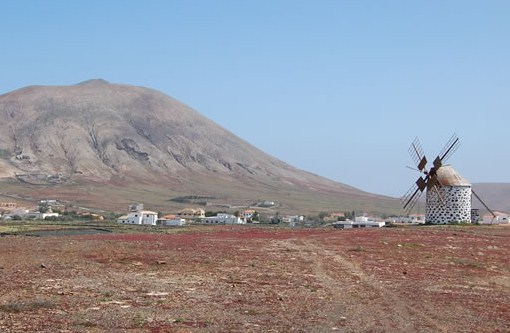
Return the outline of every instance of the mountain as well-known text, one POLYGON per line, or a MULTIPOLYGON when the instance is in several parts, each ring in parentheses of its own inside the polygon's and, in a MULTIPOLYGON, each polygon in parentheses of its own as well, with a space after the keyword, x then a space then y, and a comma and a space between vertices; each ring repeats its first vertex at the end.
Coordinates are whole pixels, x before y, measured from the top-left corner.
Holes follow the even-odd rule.
POLYGON ((261 200, 275 201, 282 211, 360 210, 375 211, 395 211, 399 205, 394 199, 368 193, 293 167, 261 151, 180 102, 160 92, 148 88, 112 83, 100 79, 87 81, 71 86, 29 86, 0 96, 0 171, 4 192, 33 198, 56 197, 86 205, 111 209, 122 209, 130 202, 145 202, 147 207, 156 207, 164 211, 197 201, 217 207, 245 206, 261 200))
MULTIPOLYGON (((489 207, 492 211, 500 211, 510 213, 510 183, 476 183, 472 185, 474 190, 489 207)), ((481 203, 475 198, 473 198, 473 207, 484 209, 481 203)))

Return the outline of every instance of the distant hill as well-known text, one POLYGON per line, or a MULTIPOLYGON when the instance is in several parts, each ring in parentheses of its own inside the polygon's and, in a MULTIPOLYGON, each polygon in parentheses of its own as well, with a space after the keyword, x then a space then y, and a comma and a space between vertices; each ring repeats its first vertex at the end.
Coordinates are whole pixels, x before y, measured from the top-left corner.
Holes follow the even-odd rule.
POLYGON ((3 184, 3 192, 18 193, 26 197, 57 197, 87 205, 113 209, 122 209, 130 202, 145 202, 147 206, 165 211, 183 204, 171 199, 184 196, 196 196, 209 198, 201 204, 232 209, 249 205, 261 200, 271 200, 277 203, 275 210, 300 212, 304 211, 339 210, 398 211, 398 202, 394 199, 365 192, 345 184, 339 183, 293 167, 261 151, 180 102, 160 92, 151 89, 120 84, 113 84, 103 80, 90 80, 71 86, 29 86, 0 96, 0 174, 3 184))
MULTIPOLYGON (((497 211, 501 211, 505 212, 510 213, 510 183, 476 183, 472 185, 475 191, 489 207, 492 210, 497 211)), ((473 197, 473 206, 479 208, 483 208, 483 206, 473 197)))

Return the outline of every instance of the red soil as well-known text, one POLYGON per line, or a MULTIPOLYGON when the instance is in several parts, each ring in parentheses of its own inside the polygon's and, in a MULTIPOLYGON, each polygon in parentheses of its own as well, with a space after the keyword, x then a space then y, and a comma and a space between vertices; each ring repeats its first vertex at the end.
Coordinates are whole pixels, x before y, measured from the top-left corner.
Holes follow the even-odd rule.
POLYGON ((317 229, 303 230, 219 226, 176 234, 110 234, 93 236, 33 238, 27 237, 0 237, 0 330, 4 332, 308 332, 510 332, 510 264, 509 260, 510 228, 486 227, 437 227, 334 230, 317 229))

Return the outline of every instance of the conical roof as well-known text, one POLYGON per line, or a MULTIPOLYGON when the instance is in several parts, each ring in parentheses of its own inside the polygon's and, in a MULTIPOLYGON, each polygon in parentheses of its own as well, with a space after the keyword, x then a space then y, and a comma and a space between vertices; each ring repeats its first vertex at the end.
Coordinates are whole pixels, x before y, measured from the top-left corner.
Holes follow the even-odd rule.
POLYGON ((470 182, 465 179, 450 165, 445 165, 440 167, 437 171, 437 178, 440 185, 447 186, 471 186, 470 182))

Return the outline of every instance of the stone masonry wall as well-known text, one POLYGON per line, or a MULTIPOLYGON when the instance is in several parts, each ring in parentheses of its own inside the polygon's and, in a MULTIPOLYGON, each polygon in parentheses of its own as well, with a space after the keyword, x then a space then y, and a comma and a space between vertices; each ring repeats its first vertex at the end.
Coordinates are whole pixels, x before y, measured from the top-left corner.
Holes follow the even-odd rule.
POLYGON ((425 222, 432 224, 446 224, 454 222, 471 222, 471 186, 436 186, 436 189, 427 190, 426 199, 426 211, 425 222))

